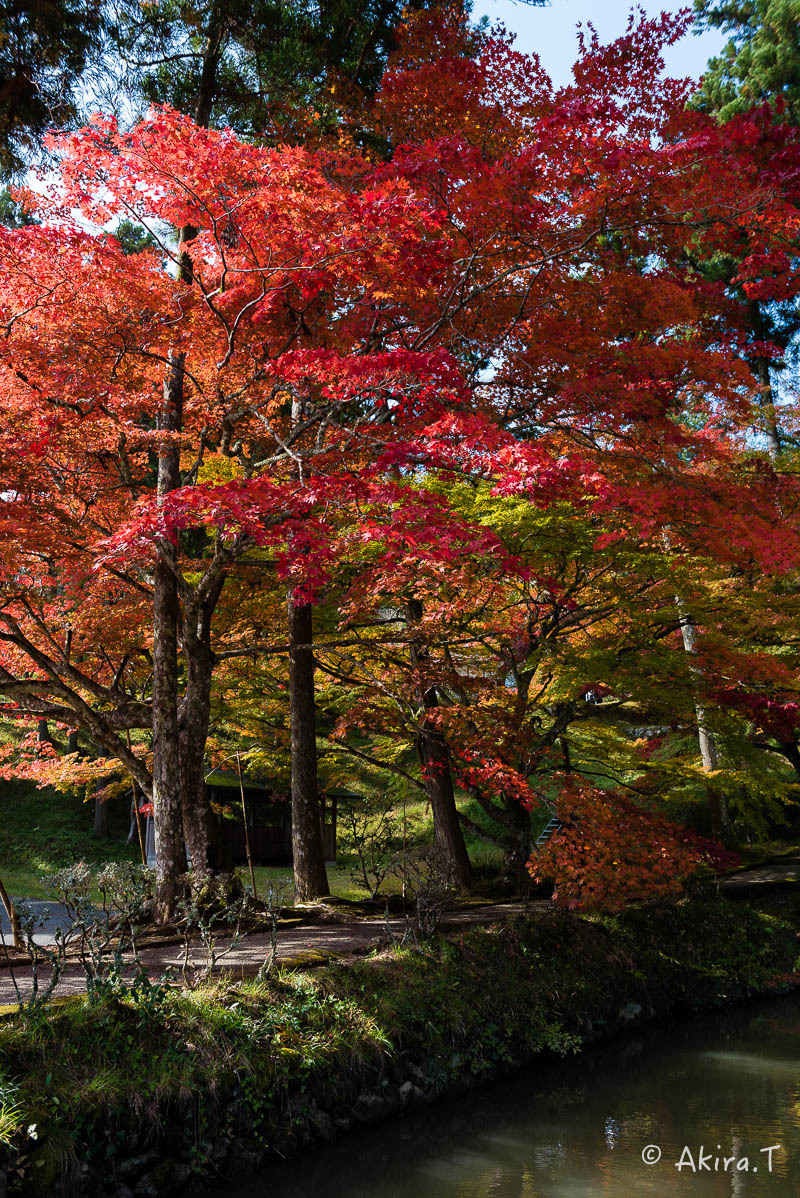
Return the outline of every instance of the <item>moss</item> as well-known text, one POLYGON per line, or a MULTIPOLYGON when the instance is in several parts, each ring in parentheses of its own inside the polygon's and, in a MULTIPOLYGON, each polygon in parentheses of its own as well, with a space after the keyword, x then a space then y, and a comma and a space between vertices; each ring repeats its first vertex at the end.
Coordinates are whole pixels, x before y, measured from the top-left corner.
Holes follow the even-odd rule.
POLYGON ((22 1128, 37 1124, 37 1141, 16 1137, 6 1156, 22 1152, 29 1162, 15 1181, 20 1193, 41 1194, 36 1177, 48 1173, 48 1194, 88 1192, 70 1179, 82 1162, 102 1172, 119 1159, 159 1144, 201 1173, 213 1169, 213 1144, 221 1138, 246 1143, 252 1160, 270 1147, 286 1155, 313 1137, 317 1111, 346 1119, 360 1097, 421 1076, 432 1091, 459 1088, 543 1056, 568 1053, 620 1026, 628 1009, 651 1015, 697 1009, 790 987, 798 967, 796 930, 782 919, 737 903, 695 901, 627 911, 613 918, 584 918, 561 913, 470 930, 431 942, 422 952, 400 947, 365 959, 327 963, 309 973, 282 971, 266 983, 219 981, 197 992, 168 992, 145 1010, 129 999, 55 1006, 40 1020, 5 1019, 0 1025, 0 1077, 13 1086, 22 1128), (53 1161, 58 1161, 58 1186, 53 1180, 53 1161))

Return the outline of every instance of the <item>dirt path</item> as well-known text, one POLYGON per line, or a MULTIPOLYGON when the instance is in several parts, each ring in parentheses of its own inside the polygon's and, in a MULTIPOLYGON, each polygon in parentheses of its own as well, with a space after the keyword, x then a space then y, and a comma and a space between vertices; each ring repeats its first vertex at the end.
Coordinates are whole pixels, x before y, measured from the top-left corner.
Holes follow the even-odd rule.
MULTIPOLYGON (((391 917, 387 923, 385 917, 352 919, 323 909, 314 908, 281 922, 278 937, 278 958, 283 961, 310 965, 331 957, 362 953, 387 942, 392 935, 400 938, 407 926, 404 917, 391 917)), ((220 938, 216 952, 226 954, 219 962, 219 968, 238 977, 255 975, 270 952, 270 937, 266 931, 246 934, 234 948, 229 938, 220 938)), ((553 909, 548 899, 525 903, 520 902, 468 907, 447 912, 441 926, 445 929, 499 921, 520 914, 553 909)), ((140 957, 151 979, 158 979, 171 967, 179 970, 184 962, 184 947, 176 943, 142 949, 140 957)), ((79 963, 69 963, 55 992, 58 997, 85 991, 85 975, 79 963)), ((0 1008, 17 1002, 10 969, 3 962, 0 949, 0 1008)), ((15 965, 13 972, 23 997, 31 993, 31 971, 28 965, 15 965)), ((196 947, 191 952, 189 960, 199 965, 206 959, 202 950, 196 947)))
POLYGON ((800 853, 794 853, 771 860, 759 866, 741 870, 726 877, 721 880, 721 887, 724 893, 733 893, 741 891, 756 890, 765 886, 796 882, 800 879, 800 853))

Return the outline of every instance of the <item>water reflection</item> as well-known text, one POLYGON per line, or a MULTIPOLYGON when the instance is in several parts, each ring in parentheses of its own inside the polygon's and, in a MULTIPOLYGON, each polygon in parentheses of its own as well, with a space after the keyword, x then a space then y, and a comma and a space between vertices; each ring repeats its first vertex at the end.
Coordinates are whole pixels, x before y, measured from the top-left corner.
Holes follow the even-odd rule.
POLYGON ((481 1198, 748 1198, 796 1198, 800 1192, 800 1001, 789 999, 645 1032, 558 1065, 516 1076, 465 1100, 443 1104, 342 1141, 303 1160, 270 1168, 261 1178, 217 1191, 218 1198, 481 1198), (659 1146, 662 1156, 658 1164, 643 1164, 642 1153, 647 1145, 659 1146), (759 1151, 780 1144, 772 1154, 759 1151))

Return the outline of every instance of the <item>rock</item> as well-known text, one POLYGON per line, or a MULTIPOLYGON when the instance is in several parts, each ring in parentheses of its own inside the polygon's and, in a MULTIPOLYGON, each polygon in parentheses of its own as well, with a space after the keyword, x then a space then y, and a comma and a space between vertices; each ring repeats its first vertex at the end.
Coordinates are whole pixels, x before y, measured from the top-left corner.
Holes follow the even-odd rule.
POLYGON ((361 1095, 353 1107, 353 1117, 358 1123, 369 1124, 379 1122, 390 1113, 385 1099, 382 1095, 375 1093, 367 1093, 361 1095))
POLYGON ((402 1108, 405 1109, 409 1107, 423 1104, 428 1100, 426 1095, 412 1080, 406 1080, 399 1088, 399 1095, 402 1108))
POLYGON ((633 1002, 628 1004, 619 1011, 619 1018, 624 1022, 630 1022, 638 1018, 642 1012, 642 1008, 640 1004, 633 1002))
POLYGON ((353 1108, 353 1116, 356 1121, 363 1124, 369 1124, 378 1122, 397 1112, 401 1106, 401 1100, 399 1090, 396 1086, 387 1086, 383 1093, 365 1093, 360 1096, 353 1108))
POLYGON ((190 1179, 193 1172, 190 1166, 184 1163, 175 1163, 173 1167, 169 1184, 172 1191, 176 1192, 182 1189, 190 1179))
POLYGON ((210 1156, 211 1161, 218 1167, 222 1166, 227 1161, 231 1148, 231 1143, 230 1139, 224 1136, 220 1136, 215 1140, 211 1149, 210 1156))
POLYGON ((290 1129, 285 1129, 282 1133, 278 1133, 272 1141, 269 1149, 272 1154, 283 1160, 291 1159, 297 1153, 297 1141, 296 1137, 290 1129))
POLYGON ((137 1183, 133 1191, 135 1198, 159 1198, 159 1188, 153 1180, 146 1174, 137 1183))
POLYGON ((318 1138, 329 1144, 333 1143, 337 1137, 337 1130, 333 1120, 330 1115, 318 1108, 312 1108, 308 1113, 309 1124, 318 1138))
POLYGON ((158 1161, 158 1154, 152 1150, 123 1160, 118 1163, 116 1170, 117 1174, 123 1179, 133 1177, 142 1174, 152 1165, 158 1161))
POLYGON ((433 1089, 433 1080, 416 1065, 409 1065, 407 1072, 411 1080, 416 1084, 418 1088, 425 1092, 433 1089))

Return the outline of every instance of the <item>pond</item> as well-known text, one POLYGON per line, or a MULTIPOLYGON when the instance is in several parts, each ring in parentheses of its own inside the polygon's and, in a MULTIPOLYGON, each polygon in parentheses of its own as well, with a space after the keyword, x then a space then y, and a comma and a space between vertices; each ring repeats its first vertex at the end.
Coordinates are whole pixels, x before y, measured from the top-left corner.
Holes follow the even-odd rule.
POLYGON ((371 1130, 345 1136, 336 1145, 270 1168, 261 1177, 216 1190, 217 1198, 526 1198, 714 1198, 762 1195, 777 1198, 800 1195, 800 1000, 787 998, 642 1030, 567 1061, 526 1071, 462 1099, 438 1104, 371 1130))

